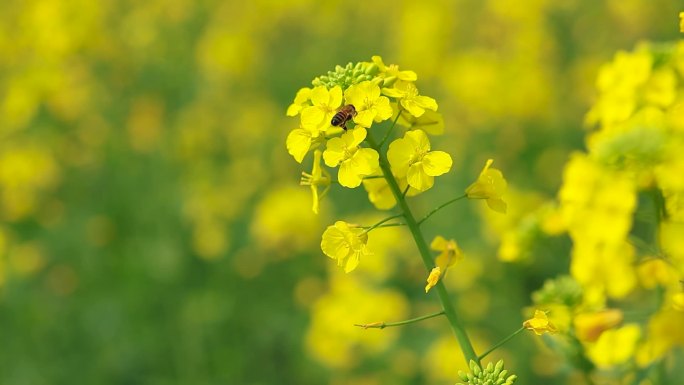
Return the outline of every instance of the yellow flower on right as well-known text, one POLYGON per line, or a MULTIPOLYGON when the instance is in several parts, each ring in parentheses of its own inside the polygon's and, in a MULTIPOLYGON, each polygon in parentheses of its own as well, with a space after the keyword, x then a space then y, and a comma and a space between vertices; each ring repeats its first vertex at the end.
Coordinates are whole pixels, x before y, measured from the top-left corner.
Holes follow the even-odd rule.
POLYGON ((507 183, 500 170, 490 167, 494 159, 488 159, 477 180, 465 190, 466 196, 470 199, 485 199, 488 206, 493 210, 502 213, 506 212, 507 206, 501 197, 506 191, 507 187, 507 183))
POLYGON ((546 312, 539 310, 535 310, 534 317, 530 319, 523 322, 523 327, 529 330, 534 331, 536 335, 541 335, 545 333, 556 333, 558 330, 554 324, 547 318, 546 312))

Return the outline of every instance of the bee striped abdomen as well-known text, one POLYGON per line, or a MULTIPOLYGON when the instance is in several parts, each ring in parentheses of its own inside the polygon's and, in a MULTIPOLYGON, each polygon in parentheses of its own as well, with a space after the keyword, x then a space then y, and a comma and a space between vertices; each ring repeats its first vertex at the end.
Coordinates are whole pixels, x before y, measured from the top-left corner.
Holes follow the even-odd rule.
POLYGON ((346 123, 350 120, 356 115, 356 111, 353 105, 349 104, 342 107, 340 109, 331 119, 331 124, 334 126, 341 127, 346 130, 346 123))

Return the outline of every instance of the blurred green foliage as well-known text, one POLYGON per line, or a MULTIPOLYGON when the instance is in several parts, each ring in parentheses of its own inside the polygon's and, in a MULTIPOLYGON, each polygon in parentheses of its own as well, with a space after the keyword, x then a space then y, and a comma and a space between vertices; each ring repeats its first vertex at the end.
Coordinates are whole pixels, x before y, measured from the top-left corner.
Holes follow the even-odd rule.
MULTIPOLYGON (((363 193, 333 190, 316 218, 310 211, 309 191, 296 185, 300 171, 283 146, 292 123, 284 114, 296 91, 338 64, 366 60, 375 54, 418 73, 421 90, 437 98, 447 129, 438 146, 453 155, 454 167, 440 191, 431 191, 415 202, 416 210, 426 211, 467 187, 488 157, 494 157, 514 190, 539 192, 539 199, 554 197, 568 152, 582 147, 583 117, 594 96, 594 83, 599 65, 643 38, 656 41, 677 39, 676 3, 669 1, 481 1, 377 2, 307 1, 115 1, 5 0, 0 19, 0 384, 308 384, 453 383, 458 359, 448 331, 433 323, 394 332, 353 329, 351 323, 394 320, 330 318, 339 325, 312 325, 311 314, 326 307, 318 297, 330 294, 331 280, 342 279, 319 250, 320 234, 331 218, 372 209, 363 193), (363 340, 349 347, 354 360, 321 359, 315 339, 334 341, 336 327, 363 340)), ((463 204, 453 215, 436 215, 427 227, 429 235, 445 228, 477 262, 463 265, 474 281, 453 283, 461 295, 459 306, 483 349, 519 327, 531 292, 541 287, 545 278, 568 270, 568 241, 540 246, 531 265, 504 265, 493 257, 499 240, 474 205, 463 204)), ((373 276, 357 290, 340 313, 353 318, 359 299, 389 301, 388 317, 425 313, 436 305, 422 291, 425 276, 410 245, 385 256, 395 277, 373 276), (381 286, 391 286, 401 297, 386 298, 381 286)), ((502 353, 523 382, 573 380, 550 355, 533 355, 533 340, 520 338, 502 353)), ((524 206, 514 210, 510 221, 524 219, 524 206)), ((383 304, 370 302, 365 318, 383 304)))

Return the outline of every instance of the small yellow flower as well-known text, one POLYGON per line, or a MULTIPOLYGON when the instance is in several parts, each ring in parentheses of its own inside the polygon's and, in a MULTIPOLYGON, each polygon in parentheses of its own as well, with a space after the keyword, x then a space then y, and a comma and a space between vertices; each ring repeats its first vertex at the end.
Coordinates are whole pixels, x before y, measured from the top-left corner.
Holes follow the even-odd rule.
POLYGON ((329 226, 322 235, 321 248, 324 253, 329 257, 337 260, 338 266, 344 267, 344 271, 348 273, 354 270, 358 265, 361 258, 372 255, 372 253, 367 249, 368 235, 363 229, 342 221, 337 221, 333 226, 329 226))
POLYGON ((385 84, 390 83, 397 79, 405 81, 417 81, 417 74, 413 71, 408 70, 400 71, 398 65, 392 64, 388 66, 384 64, 384 63, 381 57, 376 55, 371 58, 373 62, 378 68, 381 74, 385 79, 385 84))
POLYGON ((431 135, 442 135, 444 132, 444 121, 443 117, 440 113, 430 110, 425 110, 425 113, 418 117, 413 116, 407 111, 398 108, 396 104, 393 104, 394 116, 398 113, 400 114, 397 124, 410 129, 420 129, 431 135))
POLYGON ((501 171, 490 167, 494 160, 489 159, 480 174, 477 181, 470 185, 465 191, 468 198, 473 199, 486 199, 487 205, 493 210, 505 214, 507 207, 506 203, 502 200, 502 196, 505 192, 507 188, 507 183, 501 171))
POLYGON ((398 99, 401 106, 412 115, 417 118, 422 116, 425 112, 426 108, 428 110, 436 111, 438 107, 436 100, 430 97, 419 95, 417 87, 413 83, 405 81, 397 81, 392 88, 383 88, 382 92, 386 95, 398 99))
POLYGON ((331 179, 329 173, 321 167, 320 162, 322 154, 320 150, 314 150, 314 157, 313 166, 311 174, 302 172, 302 177, 299 185, 309 185, 311 189, 313 197, 313 205, 312 209, 314 213, 318 214, 319 204, 319 199, 326 195, 330 187, 331 179), (318 189, 323 187, 323 192, 319 195, 318 189))
POLYGON ((431 271, 427 279, 427 284, 425 288, 425 292, 428 293, 430 289, 436 285, 439 280, 441 275, 441 271, 440 267, 436 267, 431 270, 431 271))
POLYGON ((364 81, 356 85, 351 86, 345 92, 345 99, 347 104, 354 105, 357 112, 353 119, 355 123, 363 127, 369 128, 373 121, 378 122, 389 119, 392 115, 393 111, 388 98, 381 95, 380 87, 375 83, 371 81, 364 81))
POLYGON ((459 247, 456 241, 452 239, 448 240, 441 236, 436 236, 433 240, 430 246, 432 250, 439 251, 440 255, 435 260, 436 265, 441 268, 445 275, 447 268, 451 267, 455 262, 464 258, 463 252, 459 247))
POLYGON ((300 128, 292 130, 288 135, 286 142, 286 146, 289 154, 293 156, 298 163, 301 163, 315 141, 320 137, 318 134, 318 130, 314 131, 300 127, 300 128))
POLYGON ((621 310, 617 309, 608 309, 602 311, 578 314, 574 319, 575 332, 577 336, 581 341, 592 342, 596 341, 602 333, 620 324, 623 320, 623 314, 621 310))
POLYGON ((295 97, 294 101, 288 108, 286 114, 288 116, 295 116, 299 114, 303 108, 309 105, 311 94, 312 89, 307 87, 300 89, 297 93, 295 97))
POLYGON ((541 335, 545 333, 550 333, 552 334, 557 332, 557 329, 555 325, 549 321, 546 312, 539 310, 535 310, 534 317, 530 319, 523 322, 523 327, 529 330, 534 331, 536 335, 541 335))
POLYGON ((441 236, 436 236, 431 243, 431 250, 440 251, 440 255, 436 258, 435 263, 437 267, 432 269, 427 280, 428 284, 426 287, 426 293, 433 287, 434 287, 440 278, 445 276, 448 268, 454 264, 458 260, 463 259, 463 254, 461 250, 458 246, 455 240, 447 240, 441 236))
POLYGON ((342 102, 342 89, 338 86, 329 90, 323 86, 313 88, 310 93, 311 106, 305 107, 301 110, 301 127, 312 132, 314 136, 318 136, 318 131, 326 131, 331 125, 331 119, 336 113, 342 102))
POLYGON ((607 331, 601 335, 598 340, 587 348, 587 355, 599 368, 605 369, 628 362, 633 358, 638 343, 641 338, 641 327, 637 324, 628 324, 620 328, 607 331))
POLYGON ((387 155, 394 174, 400 178, 406 177, 409 185, 414 188, 420 191, 425 191, 432 187, 434 183, 434 177, 441 175, 449 171, 452 165, 452 159, 448 153, 441 151, 430 151, 430 143, 428 138, 424 131, 420 130, 414 130, 406 133, 404 137, 396 140, 390 144, 387 155))
MULTIPOLYGON (((368 193, 369 200, 378 210, 388 210, 392 208, 396 205, 396 200, 387 182, 383 177, 380 178, 364 179, 363 182, 364 187, 368 193)), ((404 191, 408 186, 406 178, 399 178, 395 177, 401 191, 404 191)), ((412 187, 409 187, 406 196, 416 196, 422 192, 412 187)))
POLYGON ((350 188, 358 187, 361 183, 363 177, 374 173, 379 166, 379 155, 375 150, 368 148, 359 148, 359 144, 365 139, 367 133, 365 128, 360 126, 348 131, 338 138, 332 138, 327 143, 327 148, 323 154, 326 166, 331 167, 341 166, 338 173, 338 182, 343 186, 350 188))

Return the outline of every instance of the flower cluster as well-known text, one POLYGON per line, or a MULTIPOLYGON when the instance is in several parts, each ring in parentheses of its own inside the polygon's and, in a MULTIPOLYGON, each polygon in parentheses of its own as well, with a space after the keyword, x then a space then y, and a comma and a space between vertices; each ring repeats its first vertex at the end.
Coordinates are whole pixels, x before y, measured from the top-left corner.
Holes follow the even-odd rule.
MULTIPOLYGON (((399 181, 412 190, 407 193, 412 196, 431 188, 434 183, 434 178, 449 171, 452 164, 450 155, 442 151, 430 151, 429 134, 440 133, 443 128, 443 121, 436 111, 438 107, 435 99, 420 94, 415 84, 418 76, 412 71, 401 70, 395 65, 386 65, 379 56, 374 56, 370 62, 349 63, 314 79, 311 87, 302 88, 297 93, 293 102, 287 109, 287 116, 299 117, 299 126, 290 132, 286 141, 287 150, 300 164, 309 152, 321 151, 326 167, 337 168, 337 180, 342 187, 355 188, 363 183, 369 194, 369 199, 380 209, 389 209, 396 203, 386 183, 373 178, 380 175, 379 154, 365 143, 372 130, 379 130, 373 126, 395 117, 394 122, 410 129, 403 137, 392 142, 387 155, 393 172, 399 181), (342 120, 341 127, 332 123, 336 114, 342 120), (354 106, 353 113, 345 112, 342 106, 354 106)), ((318 207, 318 200, 323 194, 314 193, 314 207, 318 207)), ((314 157, 314 164, 321 158, 314 157)))
MULTIPOLYGON (((684 90, 684 41, 676 44, 641 45, 631 52, 618 52, 613 61, 602 67, 597 80, 598 98, 585 119, 593 129, 587 136, 587 151, 573 154, 565 166, 562 185, 558 194, 558 217, 573 242, 569 276, 549 282, 533 296, 536 305, 552 310, 548 318, 560 331, 576 341, 579 351, 597 368, 613 368, 626 364, 645 368, 662 359, 675 348, 684 345, 684 332, 672 325, 684 323, 684 313, 678 303, 684 298, 681 281, 684 277, 684 169, 684 102, 681 97, 684 90), (606 307, 615 300, 629 308, 639 305, 632 302, 647 291, 659 298, 659 308, 646 321, 628 322, 621 309, 606 307)), ((526 326, 536 331, 543 330, 546 314, 529 321, 526 326)))
POLYGON ((499 360, 496 365, 490 363, 483 369, 478 364, 473 361, 470 362, 470 372, 458 372, 463 382, 456 385, 512 385, 518 377, 515 375, 508 375, 508 371, 504 369, 504 360, 499 360))

